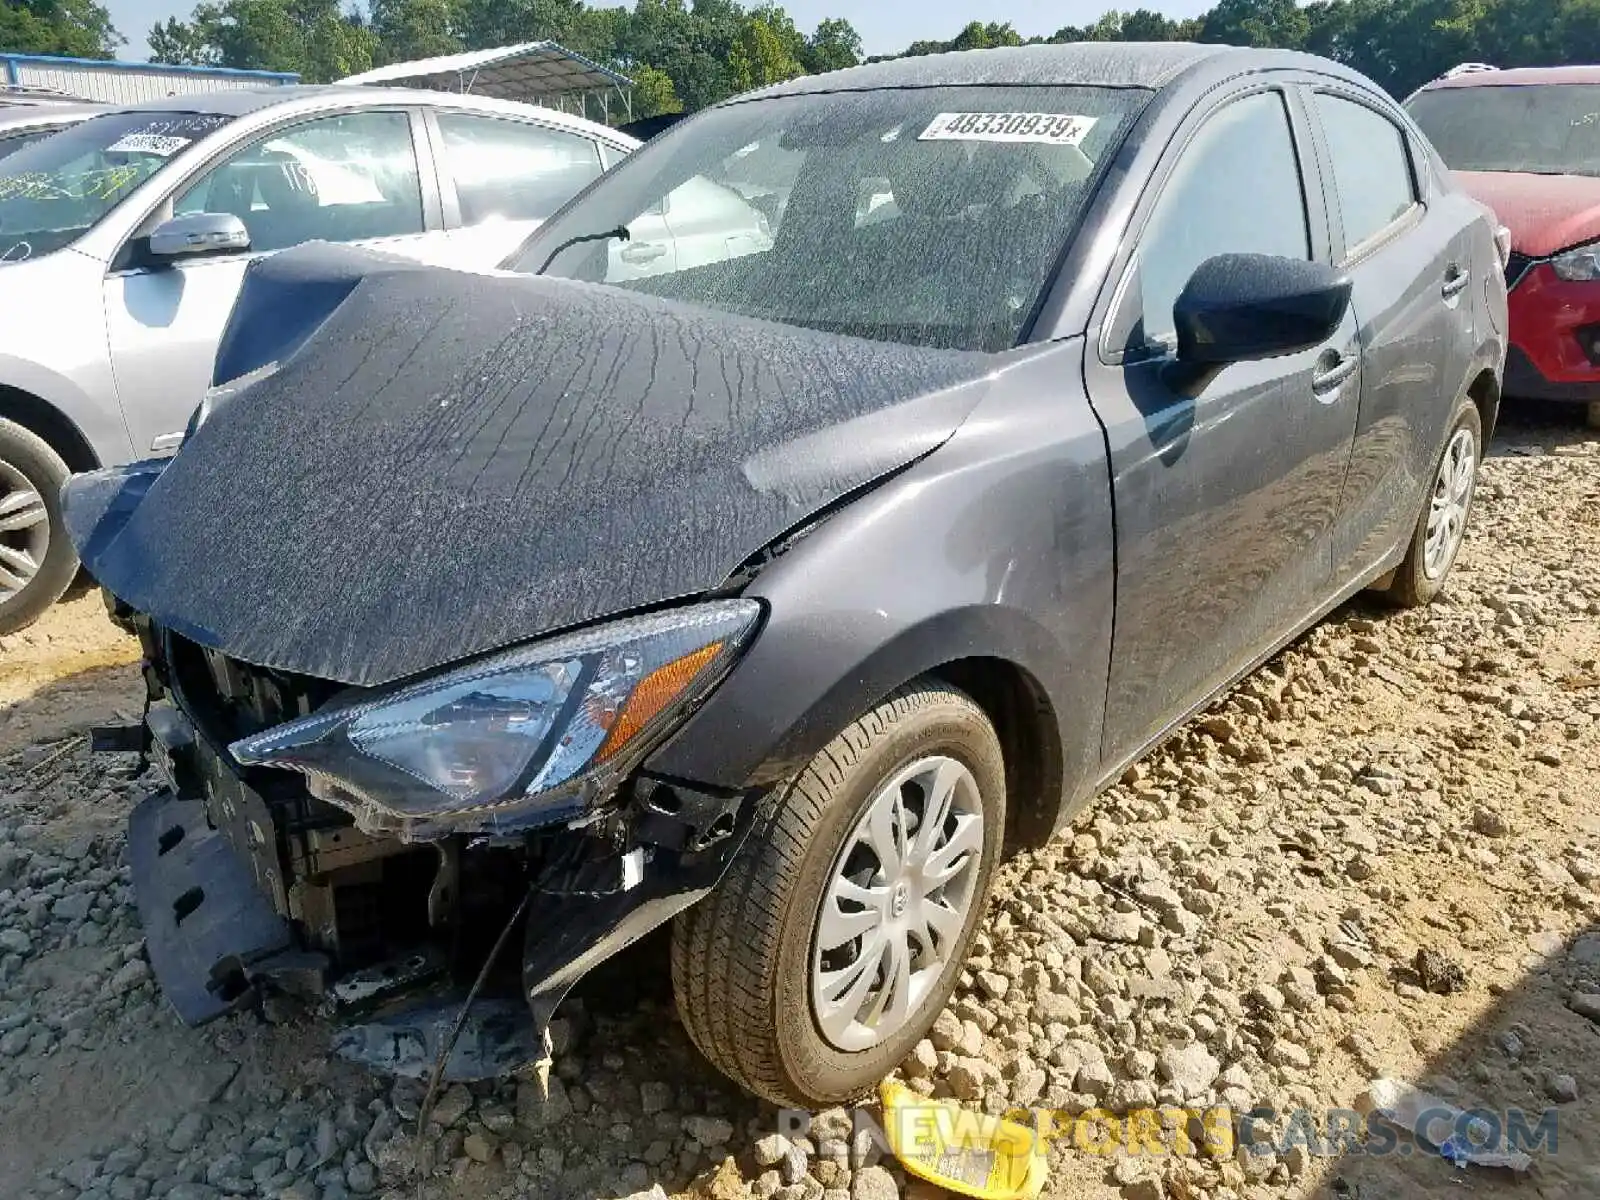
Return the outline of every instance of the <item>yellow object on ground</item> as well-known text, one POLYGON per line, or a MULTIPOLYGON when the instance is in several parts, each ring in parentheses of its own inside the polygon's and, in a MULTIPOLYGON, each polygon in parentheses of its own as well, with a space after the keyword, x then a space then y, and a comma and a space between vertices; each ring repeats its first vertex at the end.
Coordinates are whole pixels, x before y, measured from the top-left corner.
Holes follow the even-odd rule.
POLYGON ((983 1200, 1031 1200, 1042 1192, 1047 1170, 1045 1146, 1027 1126, 963 1109, 954 1103, 926 1098, 898 1083, 885 1080, 880 1089, 884 1114, 884 1128, 891 1150, 910 1173, 953 1192, 983 1200))

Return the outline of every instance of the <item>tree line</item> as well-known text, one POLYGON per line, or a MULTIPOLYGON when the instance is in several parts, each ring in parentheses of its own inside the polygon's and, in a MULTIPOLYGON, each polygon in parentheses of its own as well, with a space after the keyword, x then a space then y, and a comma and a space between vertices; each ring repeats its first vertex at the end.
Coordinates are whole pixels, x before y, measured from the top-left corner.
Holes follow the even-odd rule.
MULTIPOLYGON (((298 72, 308 82, 328 81, 388 63, 532 40, 551 40, 635 79, 635 116, 692 111, 744 90, 863 62, 862 39, 847 19, 833 17, 807 33, 775 2, 746 7, 737 0, 637 0, 633 7, 592 7, 581 0, 370 0, 366 8, 340 7, 340 0, 203 0, 186 20, 171 18, 149 31, 152 61, 298 72)), ((902 51, 905 56, 998 46, 1085 41, 1190 41, 1301 49, 1347 63, 1400 97, 1459 62, 1482 61, 1505 67, 1600 61, 1600 0, 1242 0, 1219 0, 1215 7, 1193 19, 1177 20, 1151 10, 1109 11, 1091 26, 1066 26, 1047 37, 1024 38, 1008 23, 971 21, 949 41, 916 41, 902 51)), ((124 41, 98 0, 0 0, 0 49, 111 58, 124 41)))

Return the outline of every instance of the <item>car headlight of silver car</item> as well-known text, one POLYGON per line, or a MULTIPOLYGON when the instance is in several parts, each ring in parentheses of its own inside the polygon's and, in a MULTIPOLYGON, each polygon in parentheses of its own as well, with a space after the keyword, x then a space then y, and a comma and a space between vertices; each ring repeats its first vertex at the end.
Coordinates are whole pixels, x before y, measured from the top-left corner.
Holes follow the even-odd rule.
POLYGON ((339 705, 233 743, 229 750, 241 764, 293 769, 307 775, 312 794, 355 813, 360 828, 414 839, 459 830, 507 833, 584 815, 595 798, 603 798, 726 673, 756 628, 762 610, 754 600, 722 600, 631 618, 507 651, 379 695, 339 705))
POLYGON ((1550 260, 1553 269, 1559 278, 1571 282, 1584 282, 1600 280, 1600 242, 1593 242, 1572 248, 1554 256, 1550 260))

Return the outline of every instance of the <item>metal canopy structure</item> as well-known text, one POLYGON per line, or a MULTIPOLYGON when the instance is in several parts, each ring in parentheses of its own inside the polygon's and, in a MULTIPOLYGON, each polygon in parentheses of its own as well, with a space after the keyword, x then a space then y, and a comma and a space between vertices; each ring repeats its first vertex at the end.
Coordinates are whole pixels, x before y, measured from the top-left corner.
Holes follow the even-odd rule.
POLYGON ((575 101, 581 115, 590 97, 598 98, 602 111, 609 117, 611 98, 617 98, 631 117, 631 79, 549 41, 538 41, 392 64, 342 79, 340 83, 412 87, 474 94, 565 109, 575 101))

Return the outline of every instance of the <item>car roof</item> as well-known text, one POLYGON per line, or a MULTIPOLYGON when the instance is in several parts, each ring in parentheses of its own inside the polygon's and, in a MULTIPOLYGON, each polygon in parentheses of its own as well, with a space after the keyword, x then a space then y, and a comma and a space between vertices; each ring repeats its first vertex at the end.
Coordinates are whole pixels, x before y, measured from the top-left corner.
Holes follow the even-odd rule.
POLYGON ((0 129, 15 126, 39 126, 70 123, 113 110, 106 106, 87 103, 11 104, 0 100, 0 129))
POLYGON ((1299 52, 1177 42, 1079 42, 1063 44, 997 48, 894 59, 779 84, 732 101, 787 95, 887 88, 950 86, 1081 85, 1162 89, 1202 63, 1232 74, 1271 69, 1308 69, 1364 82, 1361 76, 1325 59, 1299 52))
POLYGON ((421 89, 336 84, 328 85, 272 85, 181 94, 126 105, 121 111, 206 113, 239 118, 276 107, 292 105, 315 110, 320 102, 377 105, 401 104, 456 108, 521 117, 536 117, 543 122, 605 137, 624 145, 638 145, 637 140, 608 127, 550 108, 480 96, 421 89))
POLYGON ((1568 66, 1515 68, 1471 71, 1449 78, 1441 78, 1425 85, 1420 91, 1429 91, 1446 88, 1544 85, 1559 84, 1600 84, 1600 65, 1572 65, 1568 66))

